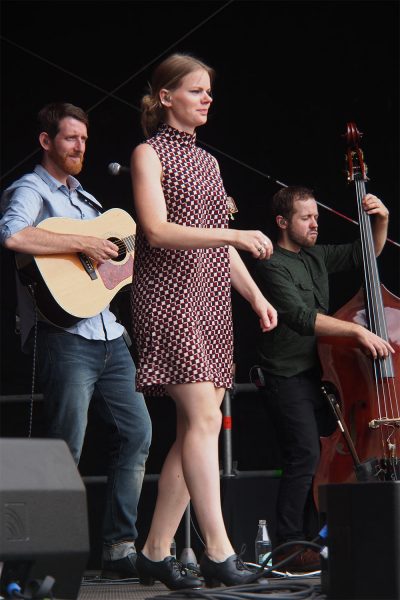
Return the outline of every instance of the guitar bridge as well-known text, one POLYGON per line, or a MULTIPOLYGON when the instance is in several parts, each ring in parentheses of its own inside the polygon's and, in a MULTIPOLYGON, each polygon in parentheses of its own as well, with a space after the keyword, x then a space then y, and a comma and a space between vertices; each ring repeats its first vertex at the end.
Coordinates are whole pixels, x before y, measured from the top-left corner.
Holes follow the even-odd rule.
POLYGON ((92 280, 94 280, 98 278, 97 274, 94 267, 92 259, 91 259, 86 255, 82 253, 78 253, 79 258, 83 267, 92 280))

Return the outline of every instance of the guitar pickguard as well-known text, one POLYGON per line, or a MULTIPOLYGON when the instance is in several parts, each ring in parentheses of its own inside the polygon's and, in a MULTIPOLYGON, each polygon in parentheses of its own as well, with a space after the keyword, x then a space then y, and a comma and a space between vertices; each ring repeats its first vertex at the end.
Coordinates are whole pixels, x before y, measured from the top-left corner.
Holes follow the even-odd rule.
POLYGON ((133 257, 129 255, 129 260, 125 263, 121 265, 113 261, 108 261, 98 266, 97 271, 101 278, 104 285, 108 290, 112 290, 120 283, 126 279, 131 278, 133 274, 133 257))

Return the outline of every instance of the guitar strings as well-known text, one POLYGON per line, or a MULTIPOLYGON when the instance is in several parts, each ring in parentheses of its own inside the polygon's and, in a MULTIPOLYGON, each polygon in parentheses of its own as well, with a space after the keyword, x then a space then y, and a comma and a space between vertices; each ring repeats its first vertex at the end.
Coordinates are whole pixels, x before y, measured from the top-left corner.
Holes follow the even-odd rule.
POLYGON ((121 256, 130 252, 134 250, 134 246, 135 236, 134 234, 121 239, 116 240, 112 240, 112 241, 118 248, 118 256, 121 256))

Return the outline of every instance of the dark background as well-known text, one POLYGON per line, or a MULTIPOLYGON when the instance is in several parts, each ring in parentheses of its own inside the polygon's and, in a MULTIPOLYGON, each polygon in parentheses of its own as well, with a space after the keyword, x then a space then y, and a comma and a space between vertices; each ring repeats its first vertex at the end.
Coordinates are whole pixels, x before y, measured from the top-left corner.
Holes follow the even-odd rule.
MULTIPOLYGON (((90 113, 89 143, 80 182, 108 208, 117 206, 134 213, 129 176, 111 177, 106 168, 112 160, 128 166, 132 148, 143 140, 138 108, 154 65, 173 51, 191 52, 213 66, 217 73, 210 123, 198 131, 198 142, 218 158, 227 192, 234 197, 240 210, 232 226, 240 228, 261 228, 269 234, 267 210, 271 195, 280 188, 273 180, 312 187, 320 201, 356 219, 354 189, 346 184, 343 135, 348 121, 354 121, 364 134, 361 144, 369 170, 368 190, 380 197, 390 209, 389 238, 399 241, 399 97, 398 1, 236 1, 232 2, 186 1, 66 1, 1 2, 2 22, 2 124, 1 189, 32 168, 38 159, 35 118, 39 108, 51 101, 68 101, 83 107, 90 113)), ((19 352, 19 339, 15 332, 15 297, 11 257, 3 249, 1 333, 2 355, 2 394, 29 394, 31 387, 31 360, 19 352)), ((241 469, 267 468, 277 466, 259 398, 239 395, 234 404, 234 457, 241 469)), ((244 301, 234 295, 237 382, 248 382, 248 370, 255 361, 254 350, 257 321, 244 301)), ((149 402, 154 424, 154 438, 148 472, 158 472, 165 452, 173 436, 173 408, 167 399, 149 402)), ((359 233, 353 224, 320 208, 320 242, 352 241, 359 233)), ((29 407, 21 402, 2 404, 2 435, 27 435, 29 407)), ((379 260, 382 283, 399 296, 399 247, 387 244, 379 260)), ((332 281, 332 312, 351 297, 361 283, 354 275, 332 281)), ((104 445, 100 427, 94 427, 96 461, 84 471, 101 472, 100 459, 104 445)), ((129 328, 127 294, 121 294, 116 305, 129 328)), ((40 405, 34 408, 34 435, 41 434, 40 405)), ((244 256, 250 268, 253 261, 244 256)))

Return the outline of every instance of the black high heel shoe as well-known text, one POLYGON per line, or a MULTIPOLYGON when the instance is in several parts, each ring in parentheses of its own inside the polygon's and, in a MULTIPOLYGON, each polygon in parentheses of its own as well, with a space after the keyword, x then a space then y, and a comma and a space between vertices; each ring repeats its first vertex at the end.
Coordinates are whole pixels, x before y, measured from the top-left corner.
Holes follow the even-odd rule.
POLYGON ((202 584, 200 579, 188 573, 181 563, 172 556, 167 556, 163 561, 152 561, 145 556, 142 552, 137 552, 136 569, 139 576, 139 580, 142 585, 153 585, 156 579, 165 584, 170 590, 174 590, 190 588, 200 588, 202 584))
POLYGON ((213 561, 204 553, 200 563, 200 569, 205 581, 206 587, 217 587, 222 583, 227 586, 239 585, 254 582, 257 578, 255 575, 255 571, 253 571, 242 561, 240 557, 235 554, 229 557, 223 562, 219 563, 213 561))

